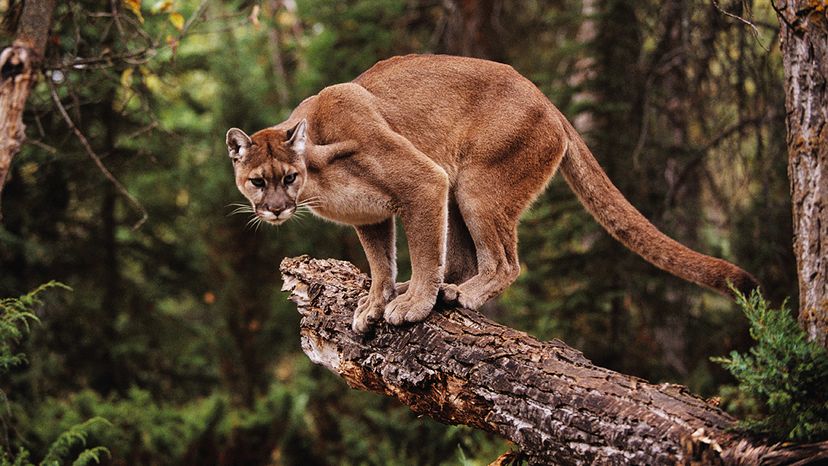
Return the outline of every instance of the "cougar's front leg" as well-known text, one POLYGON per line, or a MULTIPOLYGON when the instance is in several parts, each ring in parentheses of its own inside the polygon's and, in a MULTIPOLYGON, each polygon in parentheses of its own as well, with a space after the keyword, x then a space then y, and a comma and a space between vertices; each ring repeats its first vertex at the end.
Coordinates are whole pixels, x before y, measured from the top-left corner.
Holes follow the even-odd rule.
POLYGON ((399 325, 405 322, 416 322, 424 320, 433 309, 443 277, 445 259, 447 216, 448 179, 443 171, 438 169, 432 172, 420 173, 420 183, 417 191, 407 193, 409 197, 402 203, 400 214, 408 241, 412 270, 412 275, 406 291, 394 299, 386 306, 384 316, 390 324, 399 325))
POLYGON ((347 134, 356 141, 358 148, 349 163, 354 173, 360 173, 362 182, 373 184, 377 191, 389 197, 388 206, 401 217, 408 240, 412 265, 412 276, 407 290, 385 306, 384 318, 393 325, 423 320, 432 311, 443 276, 449 182, 447 173, 410 141, 391 127, 380 110, 380 101, 369 91, 356 83, 347 83, 328 87, 319 93, 317 103, 318 108, 347 109, 347 111, 331 111, 337 118, 326 117, 321 111, 319 125, 330 134, 347 134))
POLYGON ((385 308, 389 301, 395 294, 396 263, 395 244, 395 228, 393 216, 377 224, 355 226, 358 235, 370 266, 371 284, 368 294, 359 299, 358 305, 353 320, 352 327, 355 332, 364 333, 368 331, 374 323, 382 317, 385 308))

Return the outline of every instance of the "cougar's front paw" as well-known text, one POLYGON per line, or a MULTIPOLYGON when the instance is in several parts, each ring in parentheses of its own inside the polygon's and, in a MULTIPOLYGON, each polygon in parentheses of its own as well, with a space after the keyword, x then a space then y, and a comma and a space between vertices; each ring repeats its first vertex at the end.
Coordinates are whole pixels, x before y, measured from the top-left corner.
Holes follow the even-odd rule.
POLYGON ((409 291, 399 296, 390 302, 385 308, 384 317, 387 322, 393 325, 400 325, 406 322, 419 322, 425 319, 431 312, 435 302, 435 297, 427 297, 417 296, 409 291))
POLYGON ((362 334, 368 332, 373 325, 382 317, 387 300, 380 296, 375 296, 370 293, 360 298, 353 318, 352 329, 356 332, 362 334))

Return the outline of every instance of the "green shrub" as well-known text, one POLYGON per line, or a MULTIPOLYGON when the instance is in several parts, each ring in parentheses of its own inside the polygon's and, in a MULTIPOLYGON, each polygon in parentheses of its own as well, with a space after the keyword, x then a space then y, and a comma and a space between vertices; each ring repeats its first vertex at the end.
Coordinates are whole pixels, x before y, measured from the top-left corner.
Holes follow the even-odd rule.
POLYGON ((26 437, 31 444, 42 448, 51 439, 87 418, 105 418, 110 422, 107 429, 98 431, 90 436, 90 442, 108 445, 114 462, 126 464, 140 464, 150 457, 155 465, 187 464, 183 460, 189 447, 201 437, 216 415, 222 415, 226 401, 217 397, 199 399, 183 406, 173 406, 159 403, 145 390, 133 387, 126 396, 105 397, 88 388, 65 397, 55 398, 49 397, 41 400, 25 422, 27 426, 26 437))
MULTIPOLYGON (((20 297, 0 299, 0 374, 5 374, 11 368, 25 362, 25 354, 16 352, 15 348, 26 333, 30 331, 29 322, 39 320, 34 313, 35 308, 42 304, 39 295, 44 291, 51 288, 61 288, 69 290, 67 286, 57 282, 51 281, 20 297)), ((102 455, 109 456, 109 451, 101 445, 86 449, 88 437, 102 426, 109 423, 104 419, 97 416, 84 422, 80 422, 57 434, 48 446, 42 460, 38 464, 42 466, 59 466, 70 463, 74 466, 83 466, 100 463, 102 455)), ((17 454, 12 454, 8 445, 0 444, 0 466, 35 466, 30 460, 31 453, 23 448, 18 449, 17 454)), ((5 394, 1 392, 3 403, 8 403, 5 394)), ((3 417, 3 425, 9 421, 3 417)))
MULTIPOLYGON (((45 456, 38 466, 60 466, 68 463, 74 466, 86 466, 100 463, 103 456, 110 456, 107 448, 100 446, 86 448, 88 438, 92 433, 109 424, 106 420, 99 418, 93 418, 85 422, 73 426, 61 434, 51 443, 45 456)), ((29 460, 30 454, 28 450, 20 448, 15 456, 5 451, 5 447, 0 447, 0 466, 36 466, 29 460)))
POLYGON ((38 287, 34 290, 22 296, 15 298, 0 298, 0 373, 3 373, 25 361, 25 355, 21 353, 15 353, 14 348, 29 329, 29 321, 39 321, 33 312, 34 308, 42 304, 38 296, 46 290, 52 288, 71 289, 59 282, 51 281, 38 287))
POLYGON ((823 347, 808 341, 785 303, 778 309, 770 309, 768 304, 758 292, 754 291, 748 298, 740 294, 737 301, 749 320, 751 337, 757 342, 745 355, 734 351, 726 358, 713 358, 714 362, 720 363, 734 375, 738 382, 738 391, 731 388, 722 391, 723 406, 731 412, 736 411, 744 418, 739 424, 739 428, 780 441, 814 441, 828 438, 828 353, 823 347))

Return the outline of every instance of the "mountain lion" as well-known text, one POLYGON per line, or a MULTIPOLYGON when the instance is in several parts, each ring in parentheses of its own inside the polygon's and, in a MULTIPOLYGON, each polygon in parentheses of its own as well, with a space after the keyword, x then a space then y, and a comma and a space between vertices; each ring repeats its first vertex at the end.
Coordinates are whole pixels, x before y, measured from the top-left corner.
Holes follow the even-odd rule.
POLYGON ((330 86, 302 102, 285 122, 249 135, 236 128, 228 130, 226 141, 238 188, 247 198, 260 219, 277 225, 305 206, 322 218, 354 226, 369 262, 372 282, 369 293, 358 302, 352 329, 365 333, 381 316, 394 325, 426 319, 441 292, 443 299, 474 310, 501 292, 518 277, 517 232, 520 215, 542 191, 558 167, 584 206, 613 237, 654 265, 683 279, 729 294, 728 283, 743 291, 758 286, 754 278, 742 269, 726 261, 695 252, 664 235, 636 210, 609 180, 575 129, 538 88, 509 66, 479 59, 428 55, 410 55, 381 61, 351 82, 330 86), (401 219, 410 247, 412 274, 409 283, 396 285, 395 222, 397 216, 401 219))

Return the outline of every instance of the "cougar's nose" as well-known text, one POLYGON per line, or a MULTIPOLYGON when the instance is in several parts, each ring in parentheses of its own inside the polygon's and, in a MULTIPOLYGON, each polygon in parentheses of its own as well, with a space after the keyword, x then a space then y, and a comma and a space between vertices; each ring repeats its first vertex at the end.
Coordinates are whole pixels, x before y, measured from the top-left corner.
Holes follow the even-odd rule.
POLYGON ((258 212, 261 217, 267 220, 275 221, 276 220, 285 220, 292 214, 293 210, 292 206, 282 205, 275 206, 275 205, 268 203, 264 203, 259 207, 258 212))

